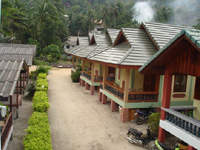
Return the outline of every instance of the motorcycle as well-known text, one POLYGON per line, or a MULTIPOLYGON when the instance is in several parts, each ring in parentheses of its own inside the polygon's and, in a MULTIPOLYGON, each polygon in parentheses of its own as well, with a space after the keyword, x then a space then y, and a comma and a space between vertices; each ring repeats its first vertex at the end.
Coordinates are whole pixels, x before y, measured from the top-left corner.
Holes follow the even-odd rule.
POLYGON ((180 143, 176 144, 174 148, 171 148, 165 144, 160 142, 161 141, 155 140, 155 143, 151 150, 187 150, 188 147, 185 145, 187 143, 180 143))
POLYGON ((150 150, 151 150, 154 145, 155 145, 154 143, 155 139, 151 134, 150 130, 148 129, 147 128, 147 133, 144 137, 143 133, 135 129, 131 128, 129 128, 128 131, 127 135, 126 139, 127 138, 129 143, 134 144, 148 148, 150 150))
POLYGON ((148 116, 155 112, 155 110, 151 108, 150 109, 142 110, 137 110, 135 114, 134 114, 136 119, 135 120, 137 125, 141 125, 142 124, 148 120, 148 116))

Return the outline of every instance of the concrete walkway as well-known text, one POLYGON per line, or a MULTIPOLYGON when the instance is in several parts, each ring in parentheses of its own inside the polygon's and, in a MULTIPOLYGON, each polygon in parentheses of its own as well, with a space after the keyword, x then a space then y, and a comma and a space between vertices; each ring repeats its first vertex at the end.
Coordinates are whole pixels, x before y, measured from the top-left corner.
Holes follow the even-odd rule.
POLYGON ((52 138, 52 142, 53 150, 143 150, 144 148, 129 144, 126 138, 125 139, 128 127, 133 127, 141 131, 146 132, 145 130, 146 126, 138 126, 133 123, 121 123, 119 120, 119 112, 110 112, 110 104, 101 104, 98 100, 97 92, 92 96, 89 91, 86 91, 85 88, 80 86, 79 83, 72 83, 70 75, 72 70, 68 69, 52 69, 49 73, 48 77, 49 83, 49 90, 50 108, 48 112, 51 132, 52 138))
MULTIPOLYGON (((7 150, 23 150, 23 138, 25 137, 26 133, 24 130, 28 128, 28 121, 33 111, 32 105, 32 101, 29 99, 27 99, 23 98, 22 101, 22 106, 19 107, 19 118, 17 119, 14 119, 13 126, 14 127, 13 132, 13 140, 12 140, 9 142, 7 150)), ((14 118, 15 118, 15 114, 14 113, 14 118)))

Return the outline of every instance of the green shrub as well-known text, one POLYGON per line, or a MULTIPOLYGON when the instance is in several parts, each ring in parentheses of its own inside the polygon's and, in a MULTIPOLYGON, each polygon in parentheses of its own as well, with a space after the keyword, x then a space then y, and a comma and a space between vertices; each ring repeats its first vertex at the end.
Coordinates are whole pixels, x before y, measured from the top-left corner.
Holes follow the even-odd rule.
POLYGON ((47 79, 47 74, 45 73, 40 73, 37 77, 37 78, 46 79, 47 79))
POLYGON ((36 82, 36 91, 43 91, 47 92, 48 90, 48 84, 47 80, 42 78, 38 78, 36 82))
POLYGON ((26 90, 28 92, 28 96, 33 97, 36 90, 36 87, 35 82, 30 83, 32 84, 28 84, 28 86, 26 90))
POLYGON ((79 82, 80 76, 80 71, 75 71, 77 72, 72 73, 71 77, 73 82, 79 82))
POLYGON ((47 110, 50 106, 48 102, 48 97, 46 92, 42 91, 36 91, 33 98, 33 107, 34 111, 41 112, 46 112, 47 110))
POLYGON ((29 124, 29 125, 28 129, 24 130, 28 133, 27 134, 23 140, 24 150, 52 150, 51 139, 51 137, 49 125, 47 113, 33 112, 33 113, 28 122, 29 124))
POLYGON ((48 62, 46 61, 41 60, 37 59, 34 59, 34 64, 38 66, 48 66, 48 62))
POLYGON ((49 66, 39 66, 36 71, 38 73, 36 74, 42 73, 46 73, 47 74, 49 69, 51 69, 51 67, 49 66))
POLYGON ((148 124, 152 133, 155 135, 158 135, 159 124, 160 118, 160 113, 158 112, 154 113, 152 113, 148 118, 148 124))

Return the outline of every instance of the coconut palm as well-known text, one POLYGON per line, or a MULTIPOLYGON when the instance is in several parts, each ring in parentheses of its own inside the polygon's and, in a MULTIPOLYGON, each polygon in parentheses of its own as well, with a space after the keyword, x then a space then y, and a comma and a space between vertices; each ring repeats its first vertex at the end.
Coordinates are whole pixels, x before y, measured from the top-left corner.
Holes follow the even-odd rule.
POLYGON ((50 2, 48 1, 50 0, 45 0, 42 2, 36 2, 35 8, 34 6, 31 10, 30 17, 30 27, 33 27, 34 31, 34 38, 36 38, 37 34, 41 31, 44 26, 47 19, 50 19, 56 23, 57 22, 59 22, 58 13, 57 8, 50 2))

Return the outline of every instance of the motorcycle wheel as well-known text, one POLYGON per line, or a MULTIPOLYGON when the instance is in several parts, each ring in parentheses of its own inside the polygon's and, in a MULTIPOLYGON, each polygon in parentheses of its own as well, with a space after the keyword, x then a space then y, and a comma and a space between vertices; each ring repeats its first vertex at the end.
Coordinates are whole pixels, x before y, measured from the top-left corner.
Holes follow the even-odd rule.
POLYGON ((144 122, 145 121, 141 119, 140 116, 137 116, 136 119, 136 124, 138 125, 142 125, 144 122))
POLYGON ((152 141, 148 143, 148 150, 159 150, 155 144, 155 141, 152 141))
MULTIPOLYGON (((128 136, 130 139, 135 139, 135 136, 134 135, 130 133, 129 135, 128 133, 128 136)), ((133 140, 132 141, 128 139, 128 142, 132 144, 134 143, 133 140)))

